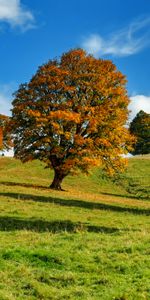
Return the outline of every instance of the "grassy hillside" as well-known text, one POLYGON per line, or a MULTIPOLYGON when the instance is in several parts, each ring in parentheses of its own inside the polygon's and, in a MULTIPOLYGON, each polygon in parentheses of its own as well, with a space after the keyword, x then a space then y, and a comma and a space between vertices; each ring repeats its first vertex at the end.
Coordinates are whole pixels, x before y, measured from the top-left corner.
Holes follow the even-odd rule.
POLYGON ((64 192, 51 191, 48 187, 52 179, 52 172, 44 168, 43 164, 37 161, 32 163, 22 164, 14 159, 2 157, 0 161, 0 281, 0 300, 48 300, 75 299, 84 300, 112 300, 150 299, 150 277, 149 248, 150 214, 149 191, 150 157, 130 158, 129 168, 126 173, 117 184, 101 178, 99 171, 95 170, 89 177, 82 175, 66 178, 63 185, 64 192))

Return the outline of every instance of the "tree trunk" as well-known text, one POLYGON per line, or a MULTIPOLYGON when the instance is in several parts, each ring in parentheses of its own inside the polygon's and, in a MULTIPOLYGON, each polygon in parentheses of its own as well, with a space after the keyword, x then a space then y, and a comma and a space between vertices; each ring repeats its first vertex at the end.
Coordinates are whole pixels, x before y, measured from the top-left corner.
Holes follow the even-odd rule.
POLYGON ((63 189, 61 187, 62 180, 64 179, 65 175, 60 173, 61 172, 59 172, 55 170, 54 172, 55 172, 53 181, 51 185, 50 186, 51 189, 57 190, 61 190, 62 192, 63 189))

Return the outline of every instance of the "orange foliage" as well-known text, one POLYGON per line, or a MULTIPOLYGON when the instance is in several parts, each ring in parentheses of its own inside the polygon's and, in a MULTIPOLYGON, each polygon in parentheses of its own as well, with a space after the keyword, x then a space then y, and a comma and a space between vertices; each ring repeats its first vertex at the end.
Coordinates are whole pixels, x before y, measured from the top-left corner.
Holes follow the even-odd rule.
POLYGON ((79 168, 86 173, 91 166, 102 164, 107 171, 112 174, 115 172, 123 169, 124 161, 122 155, 127 152, 132 143, 132 139, 125 125, 128 115, 128 108, 129 100, 125 86, 126 82, 125 76, 117 70, 115 65, 111 61, 107 60, 97 59, 90 55, 88 55, 81 49, 76 49, 63 54, 60 60, 52 60, 40 67, 29 83, 21 86, 17 92, 13 104, 12 132, 16 135, 14 140, 15 148, 15 155, 23 161, 27 161, 31 159, 38 158, 54 169, 61 182, 61 180, 70 173, 74 172, 79 168))

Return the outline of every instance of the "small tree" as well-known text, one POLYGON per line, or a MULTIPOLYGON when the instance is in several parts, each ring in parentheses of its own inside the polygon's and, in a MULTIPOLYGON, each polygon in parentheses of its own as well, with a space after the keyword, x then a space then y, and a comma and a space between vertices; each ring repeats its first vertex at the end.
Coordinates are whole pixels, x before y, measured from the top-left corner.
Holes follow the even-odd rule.
POLYGON ((86 173, 91 166, 102 164, 111 174, 122 169, 125 161, 121 156, 129 149, 132 139, 128 131, 124 126, 126 122, 128 114, 128 105, 129 101, 125 87, 126 79, 116 68, 112 62, 107 60, 97 59, 90 55, 88 55, 81 49, 76 49, 62 55, 61 60, 51 60, 47 63, 41 66, 28 84, 21 85, 16 94, 13 102, 12 119, 11 124, 14 137, 14 146, 15 156, 24 162, 35 159, 39 159, 45 162, 47 166, 54 169, 54 179, 50 187, 54 189, 61 190, 61 182, 67 175, 75 173, 79 169, 86 173))
POLYGON ((0 151, 3 147, 3 131, 1 126, 0 129, 0 151))
POLYGON ((131 134, 134 134, 136 138, 136 142, 132 151, 130 152, 134 155, 141 154, 146 154, 150 153, 150 114, 147 113, 142 110, 136 115, 136 116, 132 121, 130 125, 130 130, 131 134))
POLYGON ((10 137, 10 133, 9 135, 6 128, 9 122, 9 117, 8 117, 4 115, 0 114, 0 149, 1 151, 5 150, 9 150, 12 146, 12 142, 10 137))

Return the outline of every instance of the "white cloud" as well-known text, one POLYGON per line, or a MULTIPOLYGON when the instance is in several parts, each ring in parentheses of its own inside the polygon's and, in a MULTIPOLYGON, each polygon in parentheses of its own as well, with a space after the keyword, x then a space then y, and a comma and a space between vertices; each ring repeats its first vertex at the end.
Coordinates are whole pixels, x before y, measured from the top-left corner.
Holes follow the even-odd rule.
POLYGON ((139 19, 133 22, 127 27, 113 33, 107 37, 105 37, 105 38, 100 35, 96 34, 92 34, 88 37, 83 40, 82 46, 86 51, 96 56, 103 55, 107 55, 120 56, 127 56, 132 55, 139 52, 144 48, 149 45, 150 45, 150 17, 146 18, 139 19))
POLYGON ((0 93, 0 114, 8 115, 12 114, 10 112, 10 107, 11 107, 9 98, 7 98, 4 94, 0 93))
MULTIPOLYGON (((12 93, 14 92, 15 88, 16 85, 13 83, 8 84, 0 85, 0 114, 5 114, 3 115, 11 116, 11 113, 10 108, 11 110, 12 93)), ((3 152, 5 156, 9 156, 12 157, 14 153, 13 154, 13 149, 12 149, 8 151, 0 151, 0 156, 3 152)))
POLYGON ((15 156, 14 155, 14 152, 12 148, 11 150, 7 151, 0 151, 1 156, 3 152, 4 156, 11 157, 15 156))
POLYGON ((131 111, 130 116, 130 120, 132 120, 140 110, 142 110, 147 113, 150 113, 150 96, 139 95, 135 95, 135 96, 130 97, 131 103, 129 105, 129 110, 131 111))
POLYGON ((0 86, 0 114, 8 115, 9 117, 11 114, 10 108, 11 109, 12 94, 15 90, 16 85, 12 83, 9 84, 1 85, 0 86))
POLYGON ((0 0, 0 22, 4 22, 8 23, 13 27, 18 26, 24 31, 34 27, 34 17, 32 13, 21 4, 20 0, 0 0))

